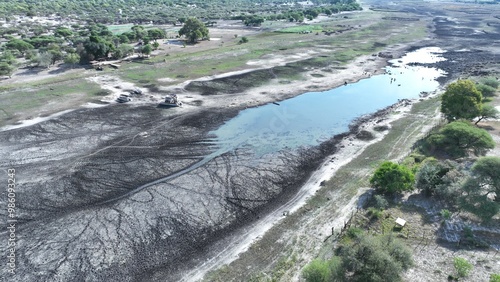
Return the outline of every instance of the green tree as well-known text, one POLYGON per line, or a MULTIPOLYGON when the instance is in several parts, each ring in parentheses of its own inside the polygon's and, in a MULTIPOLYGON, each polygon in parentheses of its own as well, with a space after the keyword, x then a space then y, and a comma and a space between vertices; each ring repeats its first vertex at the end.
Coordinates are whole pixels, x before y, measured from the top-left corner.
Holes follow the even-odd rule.
POLYGON ((428 143, 432 146, 432 150, 440 150, 448 154, 452 157, 457 158, 466 156, 471 152, 477 156, 485 154, 487 150, 494 148, 495 144, 492 138, 486 130, 478 128, 465 121, 455 121, 446 125, 435 134, 433 134, 427 138, 428 143))
POLYGON ((157 50, 159 48, 160 44, 156 41, 152 43, 152 46, 154 50, 157 50))
POLYGON ((208 38, 209 31, 208 30, 206 26, 199 20, 195 18, 190 18, 188 19, 187 19, 183 27, 179 30, 179 34, 180 36, 184 36, 188 39, 189 43, 195 43, 200 39, 208 38))
POLYGON ((0 55, 0 75, 6 75, 10 78, 16 69, 16 59, 12 53, 11 51, 7 50, 0 55))
POLYGON ((4 53, 0 55, 0 62, 5 63, 11 65, 15 64, 16 60, 14 55, 13 55, 11 51, 7 50, 3 52, 4 53))
POLYGON ((161 39, 166 37, 166 34, 164 30, 162 29, 156 28, 154 28, 147 31, 148 37, 156 41, 157 39, 161 39))
POLYGON ((471 171, 473 177, 477 179, 479 186, 485 190, 485 195, 495 194, 495 200, 500 203, 500 157, 490 156, 485 156, 487 157, 482 157, 477 160, 472 167, 471 171))
POLYGON ((137 40, 142 39, 148 35, 148 33, 144 28, 144 27, 140 25, 136 25, 131 28, 134 34, 134 38, 137 40))
POLYGON ((499 212, 500 208, 500 203, 492 200, 488 195, 489 191, 482 186, 483 182, 479 179, 475 177, 470 177, 464 182, 460 188, 460 192, 459 199, 458 203, 460 208, 470 212, 476 215, 481 219, 485 221, 489 221, 499 212))
POLYGON ((264 22, 264 18, 263 18, 259 16, 252 15, 245 18, 244 21, 243 21, 246 26, 262 26, 260 25, 264 22))
POLYGON ((64 27, 58 27, 54 33, 55 36, 60 37, 67 39, 71 37, 73 35, 73 31, 72 33, 71 29, 64 27))
POLYGON ((60 46, 56 44, 49 44, 49 46, 47 48, 47 52, 48 52, 52 55, 51 62, 52 65, 56 63, 58 61, 63 60, 64 57, 62 52, 60 46))
POLYGON ((76 53, 70 53, 65 56, 64 61, 66 63, 72 65, 72 67, 80 61, 80 56, 76 53))
POLYGON ((108 54, 112 51, 112 43, 107 42, 100 38, 101 37, 94 36, 90 36, 89 40, 88 40, 84 43, 84 47, 89 57, 87 58, 90 60, 94 60, 102 58, 107 58, 108 54))
POLYGON ((18 50, 20 53, 24 54, 27 50, 34 49, 34 46, 31 44, 23 40, 19 39, 13 39, 8 42, 7 42, 5 46, 9 49, 12 50, 18 50))
POLYGON ((38 55, 31 60, 31 63, 35 64, 36 67, 42 67, 47 68, 51 65, 53 60, 53 55, 49 52, 46 51, 38 53, 38 55))
POLYGON ((343 261, 344 269, 353 274, 349 280, 363 282, 367 281, 374 282, 392 282, 401 281, 400 273, 413 265, 413 261, 411 255, 411 251, 400 241, 390 235, 380 236, 362 235, 359 239, 348 245, 340 247, 340 255, 343 261))
POLYGON ((129 43, 130 41, 128 37, 126 35, 122 34, 118 36, 119 39, 121 44, 125 43, 129 43))
POLYGON ((10 78, 12 74, 15 69, 16 68, 12 65, 5 62, 0 62, 0 75, 5 76, 9 76, 10 78))
POLYGON ((450 166, 446 164, 441 162, 434 158, 428 158, 423 162, 416 175, 416 180, 415 187, 421 190, 425 195, 430 196, 434 194, 438 186, 444 184, 443 177, 451 170, 450 166))
POLYGON ((147 44, 143 46, 141 50, 142 54, 146 55, 150 55, 152 51, 152 46, 149 44, 147 44))
POLYGON ((412 190, 414 181, 415 180, 414 175, 407 167, 388 161, 385 161, 379 166, 372 177, 371 176, 370 182, 375 188, 383 193, 393 193, 407 191, 412 190))
POLYGON ((482 94, 476 88, 474 82, 467 80, 459 80, 459 81, 449 84, 441 98, 442 102, 441 107, 441 111, 449 121, 452 121, 460 119, 464 119, 471 120, 480 115, 482 104, 482 94))
POLYGON ((113 58, 116 59, 120 59, 128 56, 132 54, 133 54, 134 50, 132 46, 128 44, 121 44, 114 50, 113 54, 113 58))
POLYGON ((494 107, 488 104, 489 105, 485 105, 482 107, 480 115, 479 114, 477 121, 475 122, 476 126, 480 121, 488 119, 495 119, 499 117, 500 115, 499 111, 494 107))

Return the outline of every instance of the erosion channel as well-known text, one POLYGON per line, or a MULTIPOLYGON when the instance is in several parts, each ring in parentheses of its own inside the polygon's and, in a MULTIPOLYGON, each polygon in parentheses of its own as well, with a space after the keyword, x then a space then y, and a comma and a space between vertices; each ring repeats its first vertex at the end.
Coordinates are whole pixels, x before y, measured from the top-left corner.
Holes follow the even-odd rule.
POLYGON ((162 277, 169 281, 179 281, 179 265, 194 266, 202 262, 191 259, 203 253, 211 244, 283 205, 291 209, 303 202, 308 193, 299 194, 303 184, 325 159, 339 149, 338 142, 350 131, 356 131, 360 122, 371 115, 404 99, 416 99, 435 90, 440 86, 436 79, 445 74, 440 70, 409 64, 438 62, 441 49, 425 47, 393 61, 391 66, 366 79, 324 92, 311 92, 286 100, 240 111, 235 110, 201 111, 185 114, 166 114, 164 110, 148 106, 126 107, 114 106, 76 110, 37 124, 0 132, 1 156, 3 167, 15 167, 17 178, 18 252, 17 281, 119 281, 139 281, 149 272, 171 273, 162 277))

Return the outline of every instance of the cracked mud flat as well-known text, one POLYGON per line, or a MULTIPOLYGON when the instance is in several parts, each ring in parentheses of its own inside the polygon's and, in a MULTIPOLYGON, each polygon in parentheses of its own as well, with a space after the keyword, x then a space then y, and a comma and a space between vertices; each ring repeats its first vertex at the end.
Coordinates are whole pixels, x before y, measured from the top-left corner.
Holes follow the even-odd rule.
POLYGON ((107 107, 103 108, 77 110, 60 117, 29 127, 1 132, 2 167, 15 167, 18 181, 17 201, 18 233, 17 271, 16 281, 76 281, 86 278, 94 281, 141 280, 136 275, 149 268, 163 264, 173 264, 197 251, 212 237, 237 221, 244 222, 246 217, 254 217, 254 209, 292 187, 305 175, 299 155, 281 154, 257 162, 245 151, 220 152, 209 159, 203 157, 214 151, 212 141, 205 135, 214 126, 235 112, 202 112, 191 115, 164 117, 162 110, 140 106, 132 111, 126 107, 107 107), (167 182, 161 182, 137 191, 137 187, 175 173, 177 177, 167 182), (204 161, 203 165, 195 166, 199 161, 204 161))

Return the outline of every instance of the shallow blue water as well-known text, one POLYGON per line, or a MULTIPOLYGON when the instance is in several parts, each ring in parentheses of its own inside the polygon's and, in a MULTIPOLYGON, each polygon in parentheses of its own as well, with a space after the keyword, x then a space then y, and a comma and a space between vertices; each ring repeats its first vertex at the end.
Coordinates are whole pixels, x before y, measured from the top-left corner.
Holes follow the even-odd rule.
POLYGON ((394 60, 395 66, 386 68, 386 73, 370 77, 357 82, 326 91, 305 93, 296 97, 279 102, 279 105, 270 104, 241 111, 236 117, 230 120, 212 133, 216 135, 218 142, 225 151, 241 147, 251 148, 258 155, 275 152, 286 148, 295 149, 300 147, 317 145, 337 134, 348 131, 348 125, 356 118, 376 111, 396 103, 400 99, 409 99, 418 98, 421 91, 435 91, 440 85, 435 79, 444 74, 440 70, 421 67, 411 67, 403 64, 418 60, 427 62, 441 59, 435 54, 431 53, 435 49, 422 49, 411 53, 399 60, 394 60))

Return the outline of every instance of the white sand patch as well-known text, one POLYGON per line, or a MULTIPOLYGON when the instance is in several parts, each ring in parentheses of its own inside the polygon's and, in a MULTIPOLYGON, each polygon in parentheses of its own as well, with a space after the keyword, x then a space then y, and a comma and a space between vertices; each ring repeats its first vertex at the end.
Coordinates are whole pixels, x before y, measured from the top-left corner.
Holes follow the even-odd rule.
POLYGON ((173 82, 177 81, 177 79, 166 77, 165 78, 161 78, 157 80, 160 82, 173 82))
POLYGON ((313 55, 318 53, 318 52, 310 50, 303 53, 299 53, 291 55, 280 55, 270 54, 265 56, 264 55, 262 59, 256 60, 252 60, 247 62, 247 65, 254 66, 258 66, 270 68, 271 67, 283 65, 287 63, 288 63, 300 60, 311 57, 313 55))
POLYGON ((13 129, 25 127, 33 125, 41 122, 46 121, 70 112, 74 110, 75 109, 71 109, 63 111, 44 117, 38 117, 31 119, 20 121, 18 124, 5 126, 1 128, 0 127, 0 131, 5 131, 13 129))

